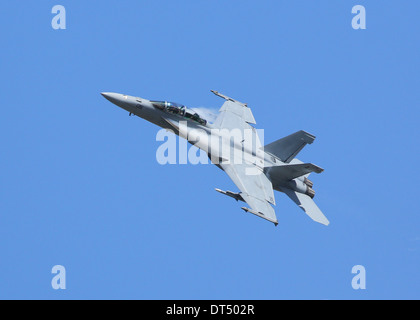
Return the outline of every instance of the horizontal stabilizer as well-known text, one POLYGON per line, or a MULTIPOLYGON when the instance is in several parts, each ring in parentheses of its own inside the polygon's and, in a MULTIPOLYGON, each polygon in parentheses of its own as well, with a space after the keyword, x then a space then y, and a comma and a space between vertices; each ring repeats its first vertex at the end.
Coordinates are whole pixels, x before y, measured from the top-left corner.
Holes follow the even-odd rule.
POLYGON ((303 210, 311 219, 315 221, 324 225, 330 225, 328 220, 321 211, 311 197, 305 194, 299 193, 287 188, 281 188, 281 190, 303 210))
POLYGON ((291 180, 301 176, 306 175, 312 172, 319 173, 323 172, 323 169, 311 163, 302 163, 300 164, 288 164, 276 166, 268 167, 266 169, 268 175, 284 180, 291 180))
POLYGON ((292 159, 296 157, 299 152, 307 145, 305 144, 311 144, 315 140, 315 136, 314 136, 302 130, 297 132, 264 146, 264 151, 278 157, 282 162, 289 163, 292 159))

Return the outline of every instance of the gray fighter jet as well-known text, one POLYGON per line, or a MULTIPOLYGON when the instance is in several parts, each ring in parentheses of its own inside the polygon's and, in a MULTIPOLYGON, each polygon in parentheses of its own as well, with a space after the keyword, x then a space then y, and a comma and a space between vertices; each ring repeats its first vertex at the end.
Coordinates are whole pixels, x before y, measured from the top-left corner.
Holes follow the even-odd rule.
POLYGON ((192 109, 187 108, 183 105, 166 101, 154 101, 132 96, 115 93, 101 93, 106 99, 130 113, 130 115, 135 115, 173 132, 206 152, 213 163, 226 172, 240 190, 238 193, 216 189, 220 193, 247 203, 250 208, 242 207, 242 209, 277 225, 278 221, 273 207, 275 203, 274 190, 283 192, 299 206, 313 220, 325 225, 330 223, 317 206, 313 200, 315 193, 312 188, 314 184, 307 178, 311 172, 321 173, 323 169, 311 163, 304 163, 294 157, 307 145, 313 142, 316 137, 304 131, 299 131, 262 147, 257 130, 251 125, 256 123, 250 108, 244 103, 235 100, 215 91, 211 91, 225 100, 215 121, 211 123, 192 109), (231 153, 236 155, 232 160, 231 153))

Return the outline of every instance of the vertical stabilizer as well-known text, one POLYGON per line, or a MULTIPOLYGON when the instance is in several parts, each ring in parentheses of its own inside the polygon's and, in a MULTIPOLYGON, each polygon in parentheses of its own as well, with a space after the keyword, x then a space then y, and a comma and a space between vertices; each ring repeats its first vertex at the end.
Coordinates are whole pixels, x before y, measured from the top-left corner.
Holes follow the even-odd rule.
POLYGON ((300 151, 307 145, 305 144, 312 144, 316 137, 302 130, 297 132, 264 146, 264 151, 273 155, 279 158, 282 162, 288 163, 295 158, 300 151))

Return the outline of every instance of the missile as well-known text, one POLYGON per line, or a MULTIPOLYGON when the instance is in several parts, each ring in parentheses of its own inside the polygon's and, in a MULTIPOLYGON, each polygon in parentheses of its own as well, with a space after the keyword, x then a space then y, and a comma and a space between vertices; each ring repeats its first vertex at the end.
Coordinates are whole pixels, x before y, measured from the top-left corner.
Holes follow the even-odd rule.
POLYGON ((267 220, 273 222, 276 227, 277 227, 278 223, 279 222, 271 219, 270 219, 263 214, 262 212, 258 212, 249 208, 245 207, 241 207, 241 209, 245 211, 253 214, 259 217, 267 220))
POLYGON ((241 193, 236 193, 229 191, 224 191, 220 189, 216 188, 215 189, 216 191, 223 194, 233 198, 237 201, 239 200, 245 202, 244 200, 240 194, 241 193))

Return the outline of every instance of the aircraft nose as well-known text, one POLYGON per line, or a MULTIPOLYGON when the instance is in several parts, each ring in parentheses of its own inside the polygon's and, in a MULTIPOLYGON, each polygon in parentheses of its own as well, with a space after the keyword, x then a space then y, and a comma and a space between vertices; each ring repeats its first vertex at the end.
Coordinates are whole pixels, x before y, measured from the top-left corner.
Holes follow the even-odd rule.
POLYGON ((109 92, 102 92, 101 95, 109 101, 115 105, 131 113, 138 115, 142 113, 141 109, 148 109, 152 106, 150 101, 136 97, 130 96, 124 94, 109 92))
POLYGON ((101 95, 108 100, 113 103, 116 104, 122 100, 122 95, 117 93, 107 92, 102 92, 101 95))

